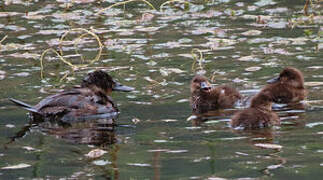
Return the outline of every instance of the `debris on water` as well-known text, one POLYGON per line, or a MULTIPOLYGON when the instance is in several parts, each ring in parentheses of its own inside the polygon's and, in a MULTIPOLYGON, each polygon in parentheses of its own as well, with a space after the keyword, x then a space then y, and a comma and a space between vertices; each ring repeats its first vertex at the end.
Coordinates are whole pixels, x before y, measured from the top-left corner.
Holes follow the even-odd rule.
POLYGON ((150 167, 151 165, 150 164, 138 163, 127 163, 127 165, 132 166, 145 167, 150 167))
POLYGON ((141 120, 138 118, 133 118, 132 121, 135 125, 136 124, 140 122, 141 120))
POLYGON ((173 119, 164 119, 160 121, 167 122, 175 122, 179 120, 173 119))
POLYGON ((253 67, 250 67, 245 69, 245 71, 252 72, 257 71, 263 68, 256 66, 253 67))
POLYGON ((165 152, 170 150, 168 149, 155 149, 151 150, 147 150, 147 152, 165 152))
POLYGON ((257 36, 261 34, 262 32, 263 31, 255 30, 251 30, 241 33, 242 35, 247 36, 257 36))
POLYGON ((12 124, 6 124, 6 127, 9 128, 14 128, 16 126, 12 124))
POLYGON ((22 72, 18 73, 14 73, 13 75, 20 77, 26 77, 30 75, 30 73, 26 72, 22 72))
POLYGON ((155 140, 152 142, 159 143, 165 143, 169 141, 165 140, 155 140))
POLYGON ((93 149, 95 150, 91 150, 88 154, 85 154, 86 157, 93 158, 98 158, 102 156, 107 153, 108 153, 108 152, 101 149, 93 149))
POLYGON ((250 154, 239 152, 234 152, 239 155, 248 156, 250 154))
POLYGON ((269 5, 274 5, 277 3, 272 0, 260 0, 254 3, 257 7, 258 6, 261 7, 269 5))
POLYGON ((180 99, 175 102, 179 103, 189 102, 189 99, 180 99))
POLYGON ((323 125, 323 122, 313 122, 315 123, 310 123, 306 124, 306 127, 312 128, 316 126, 323 125))
POLYGON ((185 153, 189 151, 187 150, 168 150, 170 151, 166 151, 166 153, 185 153))
POLYGON ((192 115, 190 116, 185 120, 190 121, 197 119, 198 117, 195 115, 192 115))
POLYGON ((241 61, 249 61, 247 62, 252 61, 258 61, 260 60, 252 55, 248 56, 244 56, 239 58, 238 60, 241 61))
POLYGON ((33 151, 40 152, 41 150, 33 148, 34 147, 27 146, 23 146, 22 149, 24 149, 28 151, 33 151))
POLYGON ((254 146, 263 148, 268 149, 276 149, 280 150, 283 146, 275 144, 263 143, 256 143, 258 144, 254 144, 254 146))
POLYGON ((216 130, 207 130, 203 131, 203 133, 208 134, 216 132, 216 130))
POLYGON ((23 163, 19 164, 10 166, 3 167, 0 169, 20 169, 30 167, 31 165, 23 163))
POLYGON ((95 165, 100 166, 104 166, 110 164, 111 164, 111 162, 107 160, 98 160, 91 162, 95 165))
POLYGON ((307 86, 312 86, 310 87, 315 86, 322 86, 323 84, 323 82, 305 82, 304 85, 307 86))
POLYGON ((138 24, 139 23, 142 23, 151 21, 155 16, 154 14, 148 13, 143 13, 141 17, 142 18, 140 18, 136 20, 138 24))
POLYGON ((267 169, 271 170, 276 169, 282 167, 282 164, 277 164, 279 165, 273 165, 267 166, 267 169))

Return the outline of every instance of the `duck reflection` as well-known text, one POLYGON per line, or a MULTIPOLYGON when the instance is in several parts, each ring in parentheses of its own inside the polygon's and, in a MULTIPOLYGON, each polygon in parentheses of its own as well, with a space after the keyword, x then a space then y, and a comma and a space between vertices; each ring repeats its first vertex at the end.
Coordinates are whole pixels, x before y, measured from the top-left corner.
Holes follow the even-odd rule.
POLYGON ((116 124, 115 124, 113 119, 96 119, 80 123, 67 123, 56 121, 48 121, 38 122, 40 121, 35 122, 31 121, 26 125, 12 137, 10 142, 8 144, 16 140, 25 136, 28 132, 33 131, 39 131, 51 135, 53 135, 58 138, 63 139, 66 141, 78 144, 86 144, 98 146, 105 146, 113 144, 119 141, 115 133, 116 124))

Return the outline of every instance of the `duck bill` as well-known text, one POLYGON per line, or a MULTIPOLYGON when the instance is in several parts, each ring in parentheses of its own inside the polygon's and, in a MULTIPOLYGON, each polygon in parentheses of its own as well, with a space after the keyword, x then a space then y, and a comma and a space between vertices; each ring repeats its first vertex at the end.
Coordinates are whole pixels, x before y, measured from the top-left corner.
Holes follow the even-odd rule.
POLYGON ((114 88, 113 86, 113 91, 117 91, 130 92, 134 90, 134 88, 132 87, 123 85, 117 82, 116 81, 114 88))
POLYGON ((276 77, 267 81, 268 84, 272 84, 278 82, 279 80, 279 76, 276 77))
POLYGON ((201 88, 201 89, 206 90, 210 90, 211 88, 210 84, 206 82, 203 82, 200 84, 201 88))

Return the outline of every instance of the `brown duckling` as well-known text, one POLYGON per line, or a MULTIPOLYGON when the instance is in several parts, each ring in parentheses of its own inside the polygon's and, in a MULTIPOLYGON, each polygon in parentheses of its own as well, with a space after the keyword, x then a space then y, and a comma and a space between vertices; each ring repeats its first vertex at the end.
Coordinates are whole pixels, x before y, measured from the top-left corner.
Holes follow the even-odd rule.
POLYGON ((232 108, 234 105, 241 97, 240 93, 235 89, 231 87, 224 85, 216 87, 212 87, 206 77, 200 75, 196 75, 191 82, 191 96, 190 100, 193 112, 194 113, 205 113, 209 111, 227 108, 232 108))
POLYGON ((248 129, 255 129, 263 127, 267 127, 272 125, 276 125, 280 124, 280 120, 277 114, 274 112, 272 110, 273 95, 269 92, 261 92, 252 98, 250 107, 239 112, 238 112, 232 117, 231 122, 231 126, 235 128, 240 126, 241 127, 248 129))
POLYGON ((295 103, 305 99, 306 93, 306 91, 304 85, 304 79, 303 75, 298 69, 291 67, 286 67, 279 75, 279 76, 267 81, 268 84, 261 90, 264 91, 270 91, 273 97, 273 102, 278 103, 286 103, 284 104, 295 103))
POLYGON ((60 120, 64 122, 69 122, 75 120, 85 120, 88 118, 108 118, 115 117, 119 112, 116 106, 113 102, 110 96, 112 91, 124 91, 128 92, 133 90, 133 87, 124 86, 119 83, 114 81, 110 75, 103 71, 99 70, 90 73, 84 78, 81 87, 69 90, 56 94, 49 96, 40 101, 37 105, 33 106, 17 100, 10 98, 11 101, 29 111, 30 111, 33 118, 37 117, 43 119, 43 118, 48 119, 60 120))

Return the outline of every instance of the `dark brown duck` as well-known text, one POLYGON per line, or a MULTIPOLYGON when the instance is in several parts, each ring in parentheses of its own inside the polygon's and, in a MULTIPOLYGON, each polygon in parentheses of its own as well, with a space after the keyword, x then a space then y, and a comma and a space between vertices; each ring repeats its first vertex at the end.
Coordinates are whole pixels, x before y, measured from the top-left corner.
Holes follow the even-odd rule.
POLYGON ((40 101, 37 105, 33 106, 27 104, 15 99, 10 98, 11 101, 27 110, 31 112, 33 118, 38 117, 49 119, 58 119, 64 122, 67 122, 75 120, 80 120, 90 118, 108 118, 115 117, 119 111, 116 106, 113 102, 110 96, 113 91, 124 91, 128 92, 133 90, 133 87, 124 86, 117 82, 113 80, 111 76, 104 72, 100 70, 89 73, 85 78, 84 78, 80 88, 75 88, 56 94, 47 97, 40 101))
POLYGON ((196 75, 191 82, 191 98, 190 100, 193 113, 205 113, 209 111, 227 108, 232 108, 234 105, 241 97, 240 93, 235 89, 231 87, 224 85, 216 87, 212 87, 206 77, 200 75, 196 75))
POLYGON ((274 112, 272 110, 273 95, 268 91, 266 92, 262 92, 258 93, 255 97, 252 98, 250 107, 241 111, 236 113, 232 118, 231 122, 231 126, 235 128, 238 127, 242 127, 248 129, 254 129, 276 125, 280 124, 280 120, 277 114, 274 112))

